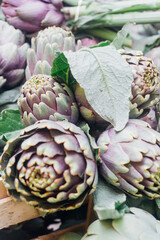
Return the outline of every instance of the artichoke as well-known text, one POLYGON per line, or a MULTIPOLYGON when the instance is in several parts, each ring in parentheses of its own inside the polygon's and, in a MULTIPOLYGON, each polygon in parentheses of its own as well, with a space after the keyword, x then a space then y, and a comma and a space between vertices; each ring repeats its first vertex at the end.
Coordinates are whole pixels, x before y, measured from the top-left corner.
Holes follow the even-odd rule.
POLYGON ((27 33, 34 33, 48 26, 59 26, 63 23, 64 19, 63 14, 59 11, 62 7, 62 1, 60 0, 55 1, 53 0, 21 0, 17 1, 11 0, 2 0, 2 4, 1 7, 4 14, 8 23, 21 30, 27 33))
POLYGON ((152 129, 149 124, 141 120, 137 119, 130 119, 125 127, 122 131, 116 132, 113 127, 104 131, 99 137, 97 143, 100 149, 100 157, 101 161, 100 166, 100 172, 107 181, 113 185, 126 192, 133 196, 141 197, 145 195, 151 199, 155 198, 160 197, 160 133, 152 129))
POLYGON ((99 220, 94 221, 89 227, 87 233, 81 240, 104 240, 102 239, 111 240, 156 240, 160 239, 160 222, 153 217, 152 215, 145 211, 141 209, 135 208, 130 208, 130 213, 126 213, 123 218, 112 220, 99 221, 99 220))
POLYGON ((15 87, 17 85, 24 79, 25 74, 26 60, 27 54, 27 50, 29 46, 26 42, 25 44, 25 38, 22 32, 19 30, 14 29, 14 27, 9 25, 7 22, 1 21, 0 22, 0 37, 1 35, 0 42, 0 91, 15 87))
POLYGON ((153 59, 154 62, 159 72, 160 70, 160 47, 156 47, 152 49, 148 52, 147 53, 145 56, 149 58, 153 59))
MULTIPOLYGON (((159 86, 159 74, 152 60, 148 58, 143 56, 141 52, 137 51, 132 51, 128 52, 122 49, 119 51, 122 56, 128 63, 132 69, 134 79, 132 85, 132 94, 130 98, 130 112, 129 117, 134 118, 141 117, 145 115, 149 112, 149 108, 151 107, 159 101, 160 97, 159 93, 155 93, 159 86)), ((99 116, 90 105, 87 100, 85 96, 84 90, 77 84, 75 86, 75 96, 80 109, 80 111, 84 119, 91 124, 95 124, 103 126, 105 124, 107 125, 106 121, 99 116)))
POLYGON ((66 31, 61 28, 57 27, 49 27, 44 30, 39 32, 37 36, 38 37, 32 38, 31 47, 28 51, 27 58, 26 79, 28 80, 32 75, 41 74, 45 74, 50 75, 53 62, 56 52, 69 51, 76 51, 76 46, 75 39, 73 35, 70 31, 66 31))
POLYGON ((87 38, 83 38, 82 37, 81 42, 82 47, 90 47, 98 44, 99 43, 98 39, 91 38, 85 37, 87 38))
POLYGON ((158 123, 156 117, 156 113, 155 108, 150 108, 150 110, 148 114, 142 118, 140 119, 142 120, 148 123, 150 124, 148 125, 150 125, 152 129, 157 130, 158 123))
POLYGON ((1 157, 1 166, 3 171, 3 177, 5 186, 8 190, 13 199, 26 202, 31 205, 39 209, 43 213, 52 213, 61 210, 71 210, 77 208, 81 205, 88 194, 94 192, 97 182, 97 166, 90 145, 88 138, 80 128, 71 123, 63 121, 56 121, 42 120, 24 129, 17 138, 8 141, 1 157))
POLYGON ((73 96, 72 91, 68 87, 68 86, 64 84, 60 84, 54 80, 55 79, 48 75, 38 74, 40 75, 35 75, 30 78, 32 79, 27 80, 22 87, 20 97, 18 103, 22 118, 24 125, 26 126, 30 125, 34 123, 38 120, 46 119, 51 120, 62 120, 66 119, 70 122, 75 123, 78 121, 79 112, 73 96))

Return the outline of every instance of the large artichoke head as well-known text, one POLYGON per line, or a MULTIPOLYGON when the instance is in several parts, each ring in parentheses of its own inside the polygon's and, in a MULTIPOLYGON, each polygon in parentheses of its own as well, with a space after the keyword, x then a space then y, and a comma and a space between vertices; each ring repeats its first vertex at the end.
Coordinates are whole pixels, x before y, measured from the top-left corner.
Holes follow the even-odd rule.
MULTIPOLYGON (((130 98, 130 109, 129 118, 140 118, 144 116, 148 113, 150 108, 157 103, 160 99, 160 95, 157 93, 155 93, 159 86, 159 73, 156 68, 152 60, 146 57, 144 57, 142 53, 138 51, 134 51, 128 52, 122 49, 117 51, 121 54, 125 61, 127 61, 130 66, 132 70, 134 81, 133 79, 132 86, 132 94, 130 98)), ((76 83, 75 90, 75 96, 80 109, 80 111, 84 119, 91 124, 101 125, 102 126, 107 125, 107 122, 98 115, 90 105, 87 100, 85 94, 84 90, 76 83)))
POLYGON ((57 52, 68 51, 76 51, 76 46, 75 39, 73 35, 70 31, 66 31, 61 28, 57 27, 50 27, 43 30, 38 33, 37 37, 33 37, 31 43, 31 48, 28 50, 27 57, 26 79, 28 80, 32 75, 39 74, 46 74, 50 75, 53 62, 54 59, 57 52))
POLYGON ((68 120, 69 122, 76 123, 78 120, 79 115, 78 108, 75 102, 72 92, 67 85, 56 82, 52 77, 47 75, 39 74, 40 75, 35 75, 30 78, 32 79, 27 80, 22 87, 20 97, 18 103, 24 125, 26 126, 30 125, 34 123, 38 120, 44 119, 53 120, 68 120))
POLYGON ((20 0, 16 1, 10 0, 2 0, 2 4, 1 6, 4 14, 8 23, 12 25, 16 28, 21 30, 27 33, 34 33, 48 26, 59 26, 63 23, 64 19, 63 15, 60 10, 62 7, 62 1, 60 0, 55 0, 57 1, 51 0, 20 0))
POLYGON ((160 197, 160 133, 152 129, 149 124, 141 120, 135 119, 130 119, 123 131, 117 132, 112 128, 104 131, 99 137, 97 143, 100 148, 100 156, 101 160, 100 167, 100 172, 107 181, 117 187, 133 196, 142 197, 144 194, 150 198, 155 198, 160 197))
POLYGON ((71 123, 62 121, 57 121, 41 120, 35 124, 24 129, 18 137, 7 142, 3 153, 1 157, 1 167, 4 172, 3 176, 5 185, 13 199, 20 201, 24 201, 38 208, 41 212, 48 213, 52 213, 61 210, 71 210, 77 208, 81 205, 88 194, 93 192, 95 189, 97 181, 97 169, 96 162, 93 155, 88 138, 80 128, 71 123))
POLYGON ((1 21, 0 22, 0 73, 0 91, 10 88, 12 88, 19 84, 24 78, 25 74, 27 51, 29 46, 26 42, 25 44, 25 38, 22 32, 19 30, 14 29, 14 27, 9 25, 7 22, 1 21))

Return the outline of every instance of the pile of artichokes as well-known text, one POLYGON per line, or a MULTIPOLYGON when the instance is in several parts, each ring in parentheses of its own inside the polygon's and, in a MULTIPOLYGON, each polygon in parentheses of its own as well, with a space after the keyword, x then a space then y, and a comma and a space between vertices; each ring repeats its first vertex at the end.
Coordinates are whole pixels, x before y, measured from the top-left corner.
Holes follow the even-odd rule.
MULTIPOLYGON (((89 194, 95 192, 98 182, 98 177, 102 177, 110 187, 133 197, 140 198, 147 198, 151 200, 160 198, 160 135, 158 131, 160 127, 159 87, 160 79, 159 73, 153 61, 138 51, 119 49, 118 54, 128 65, 133 76, 129 101, 130 107, 128 121, 122 131, 117 131, 112 124, 101 117, 95 110, 88 101, 84 90, 77 81, 74 85, 66 84, 57 77, 51 75, 52 63, 62 52, 75 53, 84 47, 83 42, 77 41, 71 31, 60 28, 64 21, 64 17, 60 10, 62 6, 62 1, 8 1, 2 0, 2 10, 6 17, 6 22, 0 20, 0 78, 0 91, 4 92, 17 86, 21 86, 18 102, 19 111, 25 128, 13 138, 7 140, 1 158, 2 177, 9 194, 16 201, 23 201, 35 207, 42 213, 53 213, 59 211, 73 210, 81 206, 89 194), (25 34, 34 34, 31 40, 31 47, 25 40, 25 34), (27 10, 32 6, 33 14, 27 10)), ((105 221, 101 222, 98 220, 91 225, 83 239, 101 239, 100 228, 108 230, 104 233, 109 235, 109 239, 126 239, 130 232, 125 233, 124 228, 128 221, 134 224, 136 219, 143 228, 143 231, 139 231, 134 239, 144 239, 145 227, 142 220, 148 215, 141 210, 132 209, 131 213, 127 213, 122 220, 105 221), (97 227, 99 233, 95 232, 97 227)), ((156 220, 147 218, 146 225, 151 221, 153 225, 155 237, 159 238, 160 232, 156 220)), ((72 74, 67 75, 72 78, 72 74)))

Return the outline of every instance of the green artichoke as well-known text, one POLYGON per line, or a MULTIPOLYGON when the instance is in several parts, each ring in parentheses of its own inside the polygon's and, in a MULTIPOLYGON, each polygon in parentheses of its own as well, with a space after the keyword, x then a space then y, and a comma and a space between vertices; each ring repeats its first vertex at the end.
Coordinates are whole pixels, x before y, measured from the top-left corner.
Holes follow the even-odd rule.
POLYGON ((97 220, 90 225, 88 229, 87 234, 81 239, 84 240, 152 240, 156 240, 160 239, 160 222, 153 217, 152 215, 145 211, 141 209, 135 208, 131 208, 129 213, 125 214, 123 218, 121 218, 113 220, 107 220, 103 221, 97 220))
POLYGON ((145 195, 150 198, 155 198, 160 197, 160 133, 152 129, 149 124, 141 120, 135 119, 130 119, 125 127, 122 131, 116 132, 113 127, 104 131, 99 137, 97 143, 100 148, 100 157, 101 161, 100 166, 100 172, 107 181, 113 185, 126 192, 134 196, 141 197, 145 195))
MULTIPOLYGON (((57 27, 49 27, 44 30, 40 31, 37 36, 38 37, 32 38, 31 44, 31 48, 28 49, 27 60, 26 77, 27 81, 32 75, 41 74, 45 74, 50 75, 53 61, 57 52, 68 51, 76 51, 76 46, 75 39, 71 31, 66 31, 61 28, 57 27)), ((80 41, 79 43, 79 49, 80 47, 80 41)))
POLYGON ((61 210, 70 210, 80 207, 87 195, 91 193, 95 190, 97 181, 97 166, 90 145, 88 138, 80 128, 71 123, 63 121, 56 121, 42 120, 28 127, 23 130, 18 137, 7 142, 1 157, 1 167, 3 171, 3 177, 5 186, 8 190, 13 199, 26 202, 31 205, 37 208, 42 212, 47 213, 52 213, 61 210))
MULTIPOLYGON (((129 64, 132 70, 134 79, 132 85, 132 94, 130 98, 130 109, 129 118, 134 118, 141 117, 145 115, 149 112, 150 107, 151 107, 159 101, 160 97, 159 93, 155 93, 159 86, 159 74, 152 60, 146 57, 144 57, 142 53, 138 51, 126 51, 122 49, 119 52, 127 63, 129 64)), ((77 83, 75 86, 75 95, 77 102, 79 106, 80 112, 85 120, 91 124, 94 124, 102 126, 107 125, 107 122, 98 115, 90 105, 87 100, 83 89, 77 83)))
POLYGON ((35 75, 30 78, 32 79, 27 80, 22 87, 20 97, 18 103, 22 118, 24 125, 26 126, 30 125, 34 123, 38 120, 44 119, 53 120, 62 120, 66 119, 70 122, 75 123, 78 121, 79 112, 73 96, 72 91, 68 87, 68 86, 64 84, 60 84, 54 80, 51 76, 41 74, 35 75))

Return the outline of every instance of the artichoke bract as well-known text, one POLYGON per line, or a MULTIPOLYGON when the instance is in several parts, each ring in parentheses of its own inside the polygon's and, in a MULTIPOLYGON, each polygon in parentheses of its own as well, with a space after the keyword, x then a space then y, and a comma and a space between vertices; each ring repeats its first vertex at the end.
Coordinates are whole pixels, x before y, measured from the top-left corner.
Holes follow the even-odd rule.
POLYGON ((23 80, 25 76, 25 72, 26 62, 27 52, 29 45, 25 42, 25 38, 23 34, 20 30, 16 30, 13 26, 10 26, 7 22, 1 21, 0 22, 0 37, 1 35, 0 42, 0 91, 15 87, 17 85, 23 80))
POLYGON ((45 74, 50 75, 53 62, 55 58, 55 56, 57 52, 68 51, 76 51, 76 46, 75 39, 73 35, 70 31, 66 31, 61 28, 57 27, 50 27, 43 30, 38 33, 37 37, 33 37, 31 43, 31 48, 28 49, 27 58, 26 79, 28 80, 32 75, 39 74, 45 74))
POLYGON ((141 120, 135 119, 130 119, 125 127, 122 131, 116 132, 113 127, 104 131, 99 137, 97 143, 100 148, 100 157, 101 161, 100 166, 100 172, 107 181, 117 187, 133 196, 141 197, 145 195, 152 199, 155 198, 160 197, 160 133, 152 129, 149 124, 141 120))
POLYGON ((155 108, 150 108, 150 110, 148 114, 142 118, 140 119, 142 120, 148 123, 150 124, 148 125, 150 125, 152 129, 157 130, 158 125, 158 121, 157 121, 155 108))
POLYGON ((52 0, 21 0, 17 1, 9 0, 2 0, 2 4, 1 6, 3 13, 5 16, 8 23, 12 25, 16 28, 21 30, 27 33, 34 33, 48 26, 59 26, 63 23, 64 19, 63 15, 60 10, 62 7, 62 1, 60 0, 56 1, 52 0))
MULTIPOLYGON (((152 60, 148 58, 143 56, 142 52, 136 51, 131 51, 129 52, 122 49, 118 50, 124 59, 131 67, 134 79, 132 83, 132 94, 130 98, 130 109, 129 118, 139 118, 144 116, 148 113, 150 108, 157 103, 160 99, 160 95, 156 91, 159 87, 159 79, 160 81, 159 73, 156 68, 152 60)), ((91 124, 97 124, 97 126, 102 126, 107 125, 107 122, 98 115, 90 105, 87 100, 83 88, 81 88, 79 84, 75 84, 75 95, 77 102, 79 106, 80 112, 84 119, 91 124)))
POLYGON ((31 77, 31 79, 27 80, 22 87, 19 99, 18 100, 18 104, 21 114, 22 119, 25 126, 30 125, 34 123, 38 120, 46 119, 51 120, 67 120, 70 122, 75 123, 78 121, 79 113, 78 108, 74 99, 72 92, 68 86, 64 84, 60 84, 54 80, 54 78, 48 75, 39 74, 31 77))
POLYGON ((1 166, 4 173, 3 177, 5 186, 8 190, 13 199, 20 201, 24 201, 31 205, 38 208, 41 212, 48 213, 52 213, 61 210, 70 210, 80 207, 87 195, 95 190, 97 182, 97 167, 88 138, 80 128, 72 123, 61 121, 56 121, 42 120, 26 128, 25 128, 17 138, 8 141, 1 157, 1 166))

